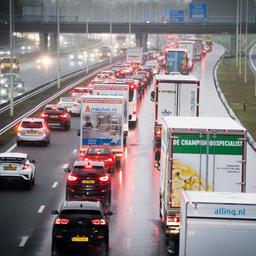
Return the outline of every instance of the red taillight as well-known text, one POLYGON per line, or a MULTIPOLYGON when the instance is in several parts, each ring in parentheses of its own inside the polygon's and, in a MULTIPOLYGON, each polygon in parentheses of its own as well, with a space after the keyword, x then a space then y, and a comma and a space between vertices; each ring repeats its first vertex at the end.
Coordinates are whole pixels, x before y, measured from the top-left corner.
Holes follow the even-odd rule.
POLYGON ((168 216, 167 219, 167 224, 177 223, 181 222, 180 221, 179 217, 172 217, 168 216))
POLYGON ((67 118, 68 116, 68 114, 64 114, 59 116, 62 118, 67 118))
POLYGON ((92 224, 95 225, 106 225, 106 221, 103 219, 94 219, 93 221, 92 219, 92 224))
POLYGON ((131 90, 135 89, 135 85, 133 84, 131 84, 130 87, 131 90))
POLYGON ((77 179, 77 176, 74 176, 70 174, 69 176, 68 174, 68 179, 67 177, 68 181, 72 182, 77 181, 78 177, 77 179))
POLYGON ((104 175, 106 176, 99 177, 99 180, 102 182, 106 182, 110 179, 109 175, 104 175))
POLYGON ((22 168, 22 170, 24 170, 28 168, 29 166, 29 164, 24 164, 22 168))
POLYGON ((67 225, 69 223, 69 219, 66 219, 58 218, 55 220, 55 224, 60 225, 67 225))
POLYGON ((48 115, 44 113, 42 113, 41 116, 41 118, 46 118, 48 115))
POLYGON ((161 130, 157 130, 156 133, 156 135, 161 135, 161 130))
POLYGON ((17 132, 21 132, 22 128, 21 123, 18 127, 17 132))
POLYGON ((122 153, 118 153, 114 155, 117 157, 122 157, 124 155, 122 153))
POLYGON ((110 156, 109 158, 104 161, 112 162, 113 160, 110 156))

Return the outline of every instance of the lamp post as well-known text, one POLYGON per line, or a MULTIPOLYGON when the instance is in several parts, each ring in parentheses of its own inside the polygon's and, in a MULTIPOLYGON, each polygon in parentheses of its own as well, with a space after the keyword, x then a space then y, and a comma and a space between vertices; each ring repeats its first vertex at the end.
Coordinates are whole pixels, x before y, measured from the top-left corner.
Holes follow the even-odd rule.
POLYGON ((10 105, 10 116, 13 116, 14 112, 13 99, 13 10, 12 1, 14 0, 9 0, 9 14, 10 20, 9 24, 10 30, 9 36, 10 42, 10 81, 10 89, 9 93, 10 105))
POLYGON ((240 39, 239 52, 239 75, 241 75, 242 63, 242 0, 240 2, 240 32, 239 30, 240 35, 240 39))
POLYGON ((56 6, 57 22, 57 87, 59 90, 60 86, 60 15, 59 4, 59 0, 56 0, 56 6))
POLYGON ((131 47, 131 1, 129 1, 129 41, 128 46, 131 47))
POLYGON ((247 51, 248 35, 248 0, 246 0, 246 19, 245 23, 246 21, 245 36, 245 51, 244 49, 245 53, 244 64, 245 65, 244 68, 245 68, 244 73, 245 71, 244 82, 246 85, 247 81, 247 51))
POLYGON ((236 67, 238 67, 238 55, 239 45, 238 47, 239 41, 238 37, 239 35, 239 6, 240 0, 237 0, 237 10, 236 25, 236 67))
POLYGON ((109 41, 110 55, 109 62, 111 65, 112 61, 112 0, 110 0, 110 37, 109 41))

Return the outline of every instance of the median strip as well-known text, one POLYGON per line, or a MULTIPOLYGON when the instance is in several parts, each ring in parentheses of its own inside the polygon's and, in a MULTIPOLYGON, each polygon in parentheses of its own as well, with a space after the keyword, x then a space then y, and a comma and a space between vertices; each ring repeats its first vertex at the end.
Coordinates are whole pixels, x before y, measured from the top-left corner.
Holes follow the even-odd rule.
POLYGON ((19 247, 24 247, 29 237, 30 236, 23 236, 21 241, 19 245, 19 247))

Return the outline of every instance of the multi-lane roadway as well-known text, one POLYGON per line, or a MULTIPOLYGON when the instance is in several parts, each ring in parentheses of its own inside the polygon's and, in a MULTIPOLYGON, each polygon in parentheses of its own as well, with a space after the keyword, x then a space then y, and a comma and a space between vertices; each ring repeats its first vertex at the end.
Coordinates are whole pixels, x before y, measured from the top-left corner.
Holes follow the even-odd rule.
MULTIPOLYGON (((146 255, 153 256, 165 256, 164 238, 159 219, 159 173, 153 166, 154 159, 153 152, 153 104, 150 100, 150 88, 141 103, 137 128, 129 132, 129 136, 123 166, 115 171, 112 178, 112 198, 111 209, 114 213, 110 221, 110 247, 109 256, 142 256, 146 255)), ((54 209, 58 209, 65 196, 65 174, 63 169, 78 157, 79 138, 76 134, 79 124, 79 118, 72 118, 72 127, 70 131, 52 131, 51 144, 47 147, 15 147, 12 151, 27 152, 31 159, 37 160, 36 185, 31 191, 26 191, 19 187, 10 187, 2 188, 0 192, 0 226, 1 230, 0 245, 1 256, 43 256, 50 255, 51 241, 51 229, 54 217, 49 213, 54 209)), ((200 116, 228 116, 226 110, 221 103, 214 86, 213 77, 213 69, 215 64, 224 51, 222 47, 214 45, 212 52, 207 54, 206 58, 197 64, 193 73, 201 80, 200 101, 200 116)), ((249 193, 255 191, 256 177, 253 171, 256 165, 256 159, 254 151, 248 145, 247 188, 249 193)), ((79 255, 101 255, 96 251, 88 250, 79 255)), ((11 143, 6 149, 12 145, 11 143)))

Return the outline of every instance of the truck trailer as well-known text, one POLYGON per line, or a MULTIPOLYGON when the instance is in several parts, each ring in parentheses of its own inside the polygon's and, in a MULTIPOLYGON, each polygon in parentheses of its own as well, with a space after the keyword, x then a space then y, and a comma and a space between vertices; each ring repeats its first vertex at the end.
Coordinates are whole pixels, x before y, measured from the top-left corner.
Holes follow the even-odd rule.
POLYGON ((256 238, 256 194, 250 193, 238 193, 216 192, 199 192, 185 191, 182 193, 181 206, 181 224, 179 250, 179 256, 196 256, 200 255, 215 256, 230 256, 251 256, 255 255, 256 249, 255 236, 256 238))
MULTIPOLYGON (((164 230, 169 243, 175 244, 178 240, 180 225, 180 203, 182 191, 206 191, 229 192, 245 192, 246 170, 246 129, 231 118, 215 117, 180 117, 171 116, 167 117, 163 117, 162 126, 161 158, 160 163, 160 216, 164 226, 164 230)), ((156 160, 160 158, 156 156, 156 160)))

